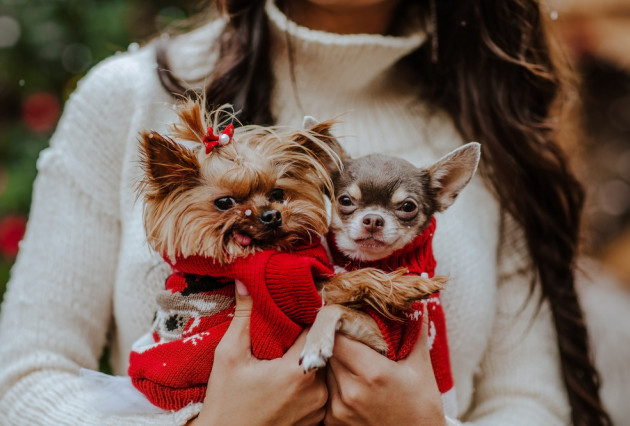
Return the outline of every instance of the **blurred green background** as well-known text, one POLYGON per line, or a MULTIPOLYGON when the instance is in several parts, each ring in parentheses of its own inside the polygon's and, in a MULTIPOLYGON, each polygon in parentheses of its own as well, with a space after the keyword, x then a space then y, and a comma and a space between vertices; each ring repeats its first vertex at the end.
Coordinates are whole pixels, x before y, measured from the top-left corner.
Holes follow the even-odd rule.
POLYGON ((32 184, 36 174, 35 164, 39 152, 46 147, 66 99, 76 86, 78 80, 95 64, 118 51, 126 50, 131 43, 146 41, 173 23, 195 12, 194 1, 136 0, 0 0, 0 301, 18 248, 18 242, 23 234, 30 205, 32 184))

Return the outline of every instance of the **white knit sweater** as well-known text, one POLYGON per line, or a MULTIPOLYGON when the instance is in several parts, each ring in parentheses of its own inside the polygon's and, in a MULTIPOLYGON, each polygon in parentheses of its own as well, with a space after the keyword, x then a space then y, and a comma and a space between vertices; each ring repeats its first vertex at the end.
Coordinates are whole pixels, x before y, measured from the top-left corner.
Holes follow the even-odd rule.
MULTIPOLYGON (((95 369, 106 342, 111 344, 111 362, 116 374, 125 375, 131 344, 148 329, 156 308, 154 295, 162 288, 169 269, 147 245, 142 224, 142 204, 135 199, 134 187, 140 173, 137 159, 139 130, 148 129, 163 131, 175 118, 172 108, 174 99, 165 92, 157 78, 154 46, 115 56, 93 69, 70 98, 49 147, 40 156, 29 224, 1 311, 0 334, 0 424, 98 424, 181 424, 198 411, 200 404, 166 415, 102 417, 84 400, 78 368, 95 369)), ((443 295, 460 420, 478 425, 557 425, 569 423, 569 408, 559 369, 556 338, 547 305, 537 312, 537 295, 529 296, 529 272, 526 251, 518 232, 502 227, 497 203, 480 178, 475 178, 449 210, 438 216, 434 247, 439 273, 453 277, 443 295)), ((305 113, 323 119, 345 112, 335 132, 351 156, 380 152, 401 156, 418 165, 429 163, 463 143, 449 118, 423 104, 395 64, 426 39, 420 30, 403 37, 373 35, 338 35, 309 30, 291 22, 270 3, 266 9, 272 26, 272 53, 275 84, 271 108, 279 124, 299 126, 305 113), (294 52, 296 85, 291 82, 285 34, 288 30, 294 52)), ((207 75, 217 54, 213 41, 224 23, 217 21, 175 40, 171 54, 175 72, 193 83, 207 75)))

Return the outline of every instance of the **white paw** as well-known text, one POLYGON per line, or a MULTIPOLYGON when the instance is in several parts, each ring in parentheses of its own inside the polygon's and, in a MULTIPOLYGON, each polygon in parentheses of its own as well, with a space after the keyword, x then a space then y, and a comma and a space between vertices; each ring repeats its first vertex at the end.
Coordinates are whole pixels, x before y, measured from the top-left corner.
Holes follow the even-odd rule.
POLYGON ((310 351, 308 347, 305 347, 300 356, 300 363, 305 373, 317 369, 324 367, 326 365, 327 361, 332 355, 332 350, 327 350, 323 348, 319 348, 315 347, 310 349, 310 351))

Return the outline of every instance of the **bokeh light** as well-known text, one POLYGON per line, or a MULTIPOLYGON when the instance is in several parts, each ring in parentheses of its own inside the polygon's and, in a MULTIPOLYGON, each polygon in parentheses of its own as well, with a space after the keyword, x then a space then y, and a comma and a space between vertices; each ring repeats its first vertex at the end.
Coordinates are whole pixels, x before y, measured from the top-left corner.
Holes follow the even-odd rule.
POLYGON ((81 73, 87 70, 92 63, 92 54, 89 48, 82 44, 74 43, 64 47, 62 54, 62 63, 65 70, 71 73, 81 73))
POLYGON ((49 132, 54 128, 61 113, 61 106, 58 98, 51 94, 45 92, 41 92, 30 95, 24 102, 22 110, 22 118, 25 124, 32 130, 36 132, 49 132))
POLYGON ((603 183, 598 192, 598 201, 603 211, 612 216, 617 216, 627 212, 630 208, 630 185, 624 181, 618 180, 611 180, 603 183))
POLYGON ((0 48, 13 47, 18 41, 20 37, 21 33, 21 29, 18 21, 14 18, 10 16, 0 16, 0 48))
POLYGON ((25 216, 18 215, 11 215, 0 218, 0 254, 10 258, 16 257, 19 247, 19 243, 22 239, 24 235, 27 221, 25 216))

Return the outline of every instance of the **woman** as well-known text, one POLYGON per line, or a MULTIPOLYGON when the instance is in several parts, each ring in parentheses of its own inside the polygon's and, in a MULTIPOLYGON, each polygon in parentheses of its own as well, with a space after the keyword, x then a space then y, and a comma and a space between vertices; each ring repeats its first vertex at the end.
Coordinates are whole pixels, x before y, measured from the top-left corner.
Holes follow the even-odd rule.
POLYGON ((218 19, 196 30, 104 62, 88 75, 70 100, 49 149, 41 155, 30 222, 2 309, 1 338, 0 411, 10 424, 64 423, 75 424, 314 424, 322 420, 330 424, 524 424, 611 424, 598 399, 598 377, 589 359, 586 333, 572 284, 582 193, 555 142, 555 107, 564 103, 564 75, 546 36, 538 4, 532 0, 514 0, 491 5, 481 1, 294 0, 276 4, 272 1, 220 2, 229 19, 218 19), (439 271, 453 277, 443 294, 460 419, 444 418, 423 337, 407 360, 395 364, 355 342, 339 337, 328 371, 304 375, 296 368, 303 335, 282 359, 268 361, 252 360, 247 335, 248 297, 241 287, 236 317, 218 350, 205 401, 174 413, 101 417, 83 399, 78 367, 96 368, 100 353, 109 338, 113 372, 124 375, 131 343, 148 327, 154 310, 153 299, 168 272, 159 258, 147 249, 141 221, 141 203, 135 203, 133 184, 138 175, 136 141, 139 129, 161 129, 174 119, 172 93, 185 93, 187 88, 204 88, 210 106, 233 103, 243 123, 299 125, 304 114, 324 118, 345 113, 336 133, 351 156, 379 152, 402 156, 417 164, 426 164, 469 139, 483 143, 482 177, 474 180, 453 207, 439 217, 434 246, 439 271))

